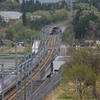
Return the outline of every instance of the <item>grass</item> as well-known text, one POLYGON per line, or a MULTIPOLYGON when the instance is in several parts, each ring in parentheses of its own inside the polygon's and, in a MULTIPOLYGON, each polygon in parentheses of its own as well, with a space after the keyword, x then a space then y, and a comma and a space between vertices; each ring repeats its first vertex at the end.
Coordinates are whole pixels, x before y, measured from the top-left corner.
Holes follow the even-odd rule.
POLYGON ((58 99, 65 99, 69 100, 70 99, 77 100, 77 97, 75 96, 60 96, 62 97, 58 97, 58 99))
MULTIPOLYGON (((15 53, 0 53, 0 56, 15 56, 15 53)), ((26 53, 22 53, 18 52, 17 55, 24 55, 26 53)))
MULTIPOLYGON (((79 100, 79 95, 80 94, 76 93, 75 83, 71 82, 67 80, 64 80, 64 78, 60 85, 47 96, 46 97, 46 98, 42 100, 79 100)), ((90 87, 85 93, 83 96, 83 99, 81 100, 91 100, 89 99, 94 100, 98 100, 92 95, 90 95, 90 89, 89 91, 90 87)))

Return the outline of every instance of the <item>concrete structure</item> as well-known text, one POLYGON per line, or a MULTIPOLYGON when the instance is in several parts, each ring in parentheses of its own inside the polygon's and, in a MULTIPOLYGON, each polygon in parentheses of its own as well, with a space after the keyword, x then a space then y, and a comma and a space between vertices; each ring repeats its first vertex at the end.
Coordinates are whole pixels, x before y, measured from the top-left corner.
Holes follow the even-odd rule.
POLYGON ((16 11, 0 11, 0 16, 7 22, 13 22, 19 19, 22 15, 22 14, 16 11))
POLYGON ((65 64, 65 62, 68 62, 73 60, 73 57, 67 56, 57 56, 53 62, 53 71, 54 73, 58 71, 63 64, 65 64))
POLYGON ((60 48, 59 56, 66 56, 67 50, 66 45, 61 45, 60 48))
POLYGON ((32 54, 33 52, 36 53, 38 52, 38 49, 40 42, 41 41, 35 40, 32 47, 32 54))
POLYGON ((56 71, 60 70, 59 69, 65 62, 66 57, 64 56, 57 56, 53 62, 53 73, 56 71))

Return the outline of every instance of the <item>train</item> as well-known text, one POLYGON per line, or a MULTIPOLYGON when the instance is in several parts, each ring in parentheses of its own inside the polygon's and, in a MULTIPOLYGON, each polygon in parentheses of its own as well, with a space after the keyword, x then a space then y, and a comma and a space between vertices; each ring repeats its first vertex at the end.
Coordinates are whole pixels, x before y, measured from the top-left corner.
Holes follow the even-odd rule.
POLYGON ((0 98, 2 98, 2 82, 3 84, 3 92, 5 93, 15 86, 16 84, 16 77, 19 77, 17 79, 19 84, 20 80, 21 82, 20 75, 22 79, 25 79, 23 78, 29 74, 27 73, 31 73, 31 71, 31 67, 32 68, 32 71, 37 68, 38 64, 38 60, 40 59, 40 62, 45 55, 46 55, 47 51, 46 47, 44 50, 44 47, 42 47, 40 52, 37 52, 40 54, 36 54, 38 53, 32 55, 30 54, 26 56, 27 61, 26 59, 26 61, 22 61, 22 64, 19 64, 18 67, 17 76, 16 73, 13 72, 8 75, 5 76, 3 80, 3 83, 2 81, 2 77, 1 75, 0 86, 0 98), (30 67, 30 68, 29 67, 27 64, 25 67, 25 63, 26 65, 28 62, 31 66, 31 64, 34 66, 30 67), (30 70, 28 70, 29 68, 30 69, 30 70))
POLYGON ((50 34, 51 35, 56 35, 60 33, 61 35, 61 31, 62 32, 60 27, 58 26, 56 26, 52 28, 50 34))

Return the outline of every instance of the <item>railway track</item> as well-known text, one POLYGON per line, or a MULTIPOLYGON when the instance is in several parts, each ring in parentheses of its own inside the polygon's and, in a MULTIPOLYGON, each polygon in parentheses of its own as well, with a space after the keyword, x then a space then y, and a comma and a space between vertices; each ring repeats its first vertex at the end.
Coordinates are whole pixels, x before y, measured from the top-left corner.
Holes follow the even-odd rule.
MULTIPOLYGON (((20 88, 21 83, 19 83, 18 86, 18 95, 21 95, 22 91, 23 93, 24 91, 28 86, 29 88, 29 84, 31 84, 31 80, 33 80, 38 76, 39 70, 41 73, 44 69, 46 64, 47 65, 48 65, 50 61, 52 56, 53 56, 56 51, 55 48, 57 45, 57 35, 50 35, 47 40, 46 45, 48 48, 52 48, 51 49, 47 49, 46 52, 47 52, 46 55, 44 55, 41 57, 40 55, 40 66, 39 64, 40 68, 40 70, 37 66, 32 73, 32 74, 31 78, 29 73, 26 77, 26 83, 25 85, 24 80, 23 78, 21 82, 22 82, 22 88, 20 88), (45 60, 43 59, 42 58, 42 57, 44 58, 45 56, 45 60)), ((16 87, 14 87, 6 93, 4 97, 4 100, 16 100, 16 87)), ((24 100, 25 100, 26 97, 25 97, 23 98, 21 99, 24 100)), ((18 100, 20 100, 19 98, 18 100)))

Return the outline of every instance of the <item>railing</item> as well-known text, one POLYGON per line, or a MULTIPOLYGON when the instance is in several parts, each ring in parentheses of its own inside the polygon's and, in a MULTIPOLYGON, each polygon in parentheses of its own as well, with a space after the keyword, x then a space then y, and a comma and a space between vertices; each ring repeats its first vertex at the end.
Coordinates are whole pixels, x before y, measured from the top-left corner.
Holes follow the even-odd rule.
POLYGON ((28 98, 26 99, 29 100, 41 100, 42 97, 50 93, 53 89, 59 85, 62 79, 61 74, 62 73, 59 73, 55 72, 57 73, 53 74, 51 78, 47 78, 38 88, 35 92, 34 90, 34 93, 28 98))

